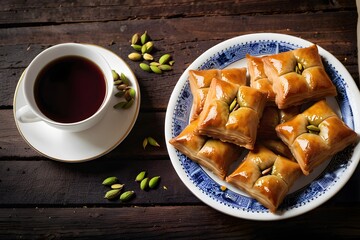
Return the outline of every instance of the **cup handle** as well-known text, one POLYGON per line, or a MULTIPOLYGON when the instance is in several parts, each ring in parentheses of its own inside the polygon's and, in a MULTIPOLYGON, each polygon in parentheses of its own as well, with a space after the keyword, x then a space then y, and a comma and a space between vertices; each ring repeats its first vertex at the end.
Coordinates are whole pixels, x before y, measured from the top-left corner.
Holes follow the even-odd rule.
POLYGON ((16 117, 19 122, 24 123, 31 123, 41 121, 41 119, 33 113, 34 112, 30 109, 29 105, 25 105, 16 111, 16 117))

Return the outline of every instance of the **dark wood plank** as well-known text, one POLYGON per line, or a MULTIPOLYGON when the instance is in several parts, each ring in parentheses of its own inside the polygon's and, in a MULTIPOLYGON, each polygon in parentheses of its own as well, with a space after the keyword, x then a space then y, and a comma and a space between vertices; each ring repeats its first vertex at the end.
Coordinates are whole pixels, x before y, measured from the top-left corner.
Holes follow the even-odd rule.
POLYGON ((69 22, 113 21, 132 19, 169 18, 207 16, 216 16, 248 14, 271 14, 279 12, 292 12, 332 11, 356 8, 355 1, 348 0, 336 1, 296 1, 290 4, 286 1, 279 0, 273 1, 269 0, 260 2, 253 0, 244 0, 235 2, 230 0, 221 1, 217 0, 207 1, 195 1, 191 0, 171 1, 154 0, 150 2, 146 1, 122 1, 121 3, 112 1, 106 1, 96 2, 91 0, 75 2, 73 1, 64 1, 48 2, 45 4, 41 1, 32 1, 31 5, 28 2, 7 0, 2 2, 0 9, 0 24, 7 25, 54 24, 69 22))
POLYGON ((0 106, 9 108, 12 104, 12 97, 18 80, 23 70, 37 54, 47 47, 58 43, 71 41, 78 42, 87 42, 103 46, 113 51, 125 60, 134 71, 138 79, 142 93, 147 100, 143 102, 141 107, 146 110, 156 110, 165 111, 170 96, 174 86, 183 72, 198 56, 211 47, 224 40, 240 35, 259 32, 275 32, 288 34, 304 38, 321 46, 338 58, 350 70, 353 77, 358 80, 356 33, 357 11, 342 11, 337 12, 265 15, 253 16, 231 16, 205 17, 141 20, 135 21, 127 20, 119 22, 102 22, 71 24, 64 24, 53 26, 30 27, 24 28, 10 28, 5 31, 0 28, 0 75, 4 82, 0 90, 0 106), (139 62, 131 62, 126 56, 133 51, 129 44, 129 40, 134 32, 142 32, 147 30, 155 42, 157 50, 154 54, 156 58, 166 52, 173 55, 175 61, 174 70, 161 75, 150 74, 143 71, 138 67, 139 62), (102 34, 90 34, 98 31, 102 34), (309 24, 312 30, 309 31, 309 24))
MULTIPOLYGON (((0 161, 0 207, 50 206, 105 206, 120 207, 132 205, 148 205, 199 204, 200 202, 187 188, 176 173, 169 159, 160 160, 154 159, 131 159, 119 157, 111 159, 101 158, 90 162, 78 164, 68 164, 52 161, 17 160, 17 159, 0 161), (109 189, 101 184, 104 179, 110 176, 117 176, 120 182, 126 184, 124 189, 136 191, 136 197, 128 204, 124 204, 117 201, 109 201, 103 198, 105 192, 109 189), (149 177, 160 175, 161 181, 158 189, 145 192, 140 189, 138 183, 134 181, 137 174, 142 170, 146 170, 149 177)), ((360 199, 360 167, 358 167, 354 174, 347 183, 329 202, 334 203, 358 203, 360 199)))
POLYGON ((359 205, 348 205, 346 206, 335 206, 319 208, 300 216, 285 220, 268 222, 246 220, 225 215, 206 206, 184 206, 117 208, 30 208, 23 209, 19 208, 12 208, 0 209, 0 238, 9 239, 87 239, 91 238, 112 239, 172 239, 177 238, 188 239, 289 239, 289 235, 301 239, 315 238, 328 239, 338 239, 351 238, 355 239, 360 237, 359 219, 360 209, 359 205))
MULTIPOLYGON (((156 45, 158 52, 165 50, 172 52, 179 51, 179 53, 184 52, 189 56, 197 56, 218 42, 240 35, 261 32, 276 32, 285 33, 304 38, 331 50, 340 55, 340 50, 345 53, 355 52, 356 38, 357 11, 344 11, 338 12, 291 14, 264 15, 254 16, 229 16, 185 18, 141 20, 136 21, 102 22, 71 24, 62 24, 54 26, 29 27, 25 28, 12 28, 0 31, 0 48, 3 59, 0 63, 1 68, 25 68, 39 52, 54 44, 69 41, 94 43, 109 48, 125 58, 132 49, 129 45, 129 41, 133 33, 148 31, 156 45), (103 34, 90 34, 99 31, 103 34), (307 27, 311 24, 311 30, 307 27)), ((191 63, 194 59, 184 60, 185 65, 191 63)), ((348 57, 347 61, 354 61, 348 57)))
MULTIPOLYGON (((140 112, 137 120, 132 130, 124 141, 117 147, 105 156, 105 158, 138 159, 146 158, 150 159, 154 158, 161 159, 168 158, 165 141, 164 134, 165 113, 163 112, 154 113, 148 112, 140 112), (156 139, 160 145, 160 147, 147 147, 144 151, 142 144, 144 138, 150 136, 156 139), (152 126, 150 127, 143 127, 145 126, 152 126)), ((12 110, 0 110, 0 159, 5 158, 34 157, 38 158, 42 156, 32 149, 23 139, 16 126, 12 110)))
POLYGON ((23 207, 48 206, 104 206, 121 207, 133 205, 148 205, 197 204, 201 203, 187 188, 181 181, 171 164, 170 160, 140 159, 134 159, 118 158, 112 161, 101 158, 94 161, 80 164, 68 164, 51 161, 1 161, 0 168, 0 206, 19 206, 23 207), (135 190, 136 197, 130 203, 122 203, 118 200, 114 202, 103 198, 105 194, 110 188, 102 185, 102 181, 109 176, 114 176, 118 177, 120 183, 125 184, 124 190, 135 190), (148 177, 161 176, 160 184, 157 189, 153 189, 146 191, 141 190, 138 182, 135 182, 135 178, 139 172, 144 170, 148 172, 148 177))
POLYGON ((327 1, 298 1, 268 0, 260 2, 255 0, 225 1, 215 0, 203 1, 183 0, 171 2, 162 0, 144 1, 96 1, 92 0, 76 1, 61 0, 52 2, 44 1, 3 0, 0 6, 0 226, 0 239, 134 239, 138 238, 151 239, 288 239, 293 236, 299 238, 360 239, 360 206, 360 166, 356 169, 352 177, 336 195, 317 208, 300 216, 281 221, 269 222, 245 220, 228 216, 207 206, 194 196, 182 182, 174 170, 165 147, 164 130, 165 111, 172 91, 183 71, 201 54, 214 45, 232 37, 257 32, 270 32, 283 33, 303 38, 320 45, 340 60, 349 71, 355 81, 359 81, 356 27, 358 17, 355 0, 327 1), (34 57, 49 46, 63 42, 84 42, 96 44, 110 49, 124 59, 135 72, 139 82, 143 99, 138 120, 133 130, 122 144, 106 155, 93 161, 79 164, 66 164, 46 159, 30 148, 21 137, 16 128, 12 112, 14 91, 21 74, 34 57), (166 52, 172 54, 176 62, 173 71, 162 75, 148 74, 138 69, 138 62, 130 62, 126 56, 132 51, 128 42, 134 32, 145 32, 149 32, 156 45, 155 58, 166 52), (131 202, 109 201, 103 198, 108 188, 101 184, 102 180, 111 175, 117 176, 125 185, 125 190, 136 190, 136 196, 131 202), (161 182, 157 189, 144 192, 133 179, 140 170, 147 170, 150 176, 161 175, 161 182), (142 148, 142 141, 145 136, 153 136, 161 143, 161 148, 142 148))

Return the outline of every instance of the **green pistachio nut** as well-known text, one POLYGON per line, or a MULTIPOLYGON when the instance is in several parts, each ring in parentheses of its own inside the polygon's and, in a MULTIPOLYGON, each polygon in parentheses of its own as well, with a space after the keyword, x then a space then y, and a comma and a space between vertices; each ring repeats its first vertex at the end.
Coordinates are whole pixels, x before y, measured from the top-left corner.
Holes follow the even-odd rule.
POLYGON ((135 44, 139 43, 140 35, 139 33, 135 33, 132 37, 131 40, 131 44, 133 45, 137 45, 135 44))
POLYGON ((142 171, 136 176, 135 181, 140 182, 144 179, 146 175, 146 171, 142 171))
POLYGON ((164 71, 168 71, 172 70, 172 67, 171 66, 166 64, 162 64, 162 65, 157 66, 160 67, 158 68, 164 71))
POLYGON ((145 177, 147 178, 142 179, 140 183, 140 189, 145 191, 146 189, 147 191, 149 180, 149 178, 145 177))
POLYGON ((142 70, 149 72, 151 72, 151 69, 149 65, 145 63, 140 63, 139 65, 142 70))
POLYGON ((121 190, 124 186, 124 184, 116 183, 118 184, 115 184, 111 185, 111 189, 117 189, 121 190))
POLYGON ((119 91, 115 94, 116 95, 114 96, 119 98, 124 96, 125 92, 126 91, 119 91))
POLYGON ((120 195, 120 199, 123 203, 124 202, 128 201, 134 197, 135 193, 134 191, 127 191, 123 193, 120 195))
POLYGON ((153 138, 151 137, 147 137, 148 142, 151 146, 160 147, 159 143, 153 138))
POLYGON ((147 31, 145 31, 141 36, 141 44, 144 45, 147 41, 148 43, 149 38, 149 34, 148 36, 147 31))
POLYGON ((237 103, 237 99, 235 98, 230 105, 229 109, 230 113, 235 107, 237 103))
POLYGON ((123 109, 128 102, 124 101, 120 102, 114 105, 113 108, 118 109, 123 109))
POLYGON ((135 98, 136 92, 133 88, 130 88, 128 91, 131 98, 135 98))
POLYGON ((115 70, 111 70, 112 72, 113 80, 115 81, 119 79, 119 75, 115 70))
POLYGON ((169 54, 165 54, 161 56, 159 60, 159 62, 161 65, 164 64, 168 63, 171 58, 171 55, 169 54))
POLYGON ((111 177, 109 177, 104 180, 103 180, 102 184, 108 186, 109 186, 118 182, 118 181, 117 177, 113 176, 111 177))
POLYGON ((144 139, 142 144, 144 149, 145 149, 148 143, 148 138, 144 138, 144 139))
POLYGON ((151 65, 150 67, 151 71, 157 74, 162 74, 162 70, 157 66, 151 65))
POLYGON ((142 55, 140 53, 134 52, 132 54, 131 52, 128 56, 129 59, 133 61, 138 61, 142 59, 142 55))
POLYGON ((298 61, 297 65, 300 71, 301 70, 302 72, 303 68, 303 65, 299 62, 298 61))
POLYGON ((149 182, 149 187, 152 189, 156 188, 158 185, 160 180, 160 176, 156 176, 152 178, 151 178, 149 182))
POLYGON ((116 80, 115 82, 114 80, 114 85, 119 85, 123 82, 120 80, 116 80))
POLYGON ((141 52, 141 50, 142 46, 137 44, 132 44, 131 47, 135 50, 139 52, 141 52))
POLYGON ((129 86, 130 85, 130 81, 129 80, 124 73, 121 73, 120 76, 121 81, 125 84, 129 86))
POLYGON ((125 91, 124 97, 127 102, 129 102, 132 98, 130 95, 129 90, 125 91))
POLYGON ((144 53, 143 56, 144 60, 151 61, 154 59, 152 55, 148 53, 144 53))
POLYGON ((126 102, 126 104, 121 108, 125 109, 129 109, 133 104, 135 100, 133 99, 130 100, 126 102))
POLYGON ((150 42, 146 42, 144 45, 146 46, 146 52, 149 53, 153 50, 154 44, 152 41, 148 41, 150 42))
POLYGON ((148 52, 147 51, 146 45, 142 45, 141 50, 142 55, 143 54, 148 52))
POLYGON ((308 124, 307 129, 314 132, 320 132, 320 130, 318 126, 313 125, 309 125, 308 124))
POLYGON ((161 64, 157 62, 152 62, 151 61, 150 66, 159 66, 161 64))
POLYGON ((104 197, 106 199, 110 199, 108 200, 112 199, 117 198, 115 197, 119 196, 121 189, 111 189, 113 190, 109 190, 108 193, 107 191, 104 197))

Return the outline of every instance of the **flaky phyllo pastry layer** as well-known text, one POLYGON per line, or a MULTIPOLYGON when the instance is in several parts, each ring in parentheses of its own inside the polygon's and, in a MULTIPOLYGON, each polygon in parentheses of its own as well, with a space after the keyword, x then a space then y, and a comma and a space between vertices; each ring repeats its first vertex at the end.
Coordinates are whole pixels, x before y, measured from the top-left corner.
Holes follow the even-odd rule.
POLYGON ((247 86, 240 86, 218 79, 214 79, 210 86, 207 98, 205 103, 204 108, 199 117, 199 121, 197 130, 197 134, 204 135, 241 146, 251 150, 255 144, 258 125, 266 102, 266 94, 247 86))
POLYGON ((279 124, 287 121, 295 116, 300 113, 300 108, 297 106, 285 109, 278 109, 277 107, 273 106, 266 106, 263 112, 263 116, 260 121, 258 131, 258 139, 266 140, 273 139, 279 139, 274 128, 279 124))
POLYGON ((203 108, 207 95, 211 82, 214 78, 219 79, 239 85, 246 85, 246 68, 230 68, 221 70, 217 69, 201 70, 189 70, 189 81, 191 90, 193 97, 192 114, 191 112, 190 121, 197 119, 203 108))
POLYGON ((250 56, 252 55, 247 54, 246 56, 248 71, 250 78, 250 86, 263 92, 267 94, 267 101, 268 105, 273 105, 275 101, 275 94, 272 87, 272 83, 267 76, 264 69, 263 58, 265 57, 250 56))
POLYGON ((240 147, 230 143, 223 142, 217 139, 213 139, 205 136, 195 134, 194 130, 197 128, 197 121, 199 120, 194 120, 177 136, 169 141, 174 147, 187 156, 192 160, 198 163, 212 172, 221 179, 224 179, 228 172, 230 165, 238 159, 242 151, 240 147))
POLYGON ((244 191, 257 200, 270 210, 271 212, 275 212, 287 194, 289 190, 297 178, 300 176, 301 172, 299 165, 295 162, 273 152, 261 145, 257 145, 253 150, 249 152, 245 158, 235 171, 226 177, 226 181, 244 191))
POLYGON ((316 167, 328 159, 336 153, 342 150, 357 139, 357 134, 344 123, 328 105, 325 100, 321 100, 310 107, 300 114, 288 121, 278 125, 276 128, 276 132, 283 142, 288 146, 301 168, 304 174, 307 175, 316 167))
POLYGON ((273 90, 275 94, 275 102, 279 109, 284 109, 290 106, 299 105, 309 101, 319 100, 325 97, 337 95, 336 89, 325 71, 323 64, 316 45, 313 45, 307 48, 301 48, 294 50, 264 57, 263 60, 265 73, 269 79, 273 84, 273 90))

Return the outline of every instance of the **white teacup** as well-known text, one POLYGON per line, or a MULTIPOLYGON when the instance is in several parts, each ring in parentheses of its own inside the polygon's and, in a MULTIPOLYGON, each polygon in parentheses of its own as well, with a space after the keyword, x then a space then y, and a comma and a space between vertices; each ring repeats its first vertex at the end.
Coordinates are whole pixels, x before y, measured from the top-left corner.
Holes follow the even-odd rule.
POLYGON ((23 79, 23 88, 26 105, 20 108, 16 113, 16 117, 19 122, 26 124, 31 124, 35 122, 42 121, 56 128, 67 131, 76 132, 85 130, 93 126, 101 120, 109 106, 113 90, 113 79, 111 69, 104 57, 94 50, 85 45, 74 43, 65 43, 56 45, 45 50, 35 57, 25 71, 23 79), (85 79, 92 79, 97 82, 94 87, 91 82, 84 84, 83 89, 81 81, 85 79), (93 86, 92 92, 88 92, 89 86, 93 86), (92 106, 91 111, 87 110, 88 106, 92 106), (79 80, 76 87, 74 80, 79 80), (84 99, 89 102, 84 105, 84 99), (96 95, 97 102, 95 102, 94 95, 96 95), (99 80, 103 78, 103 83, 99 80), (87 106, 76 108, 78 106, 87 106))

